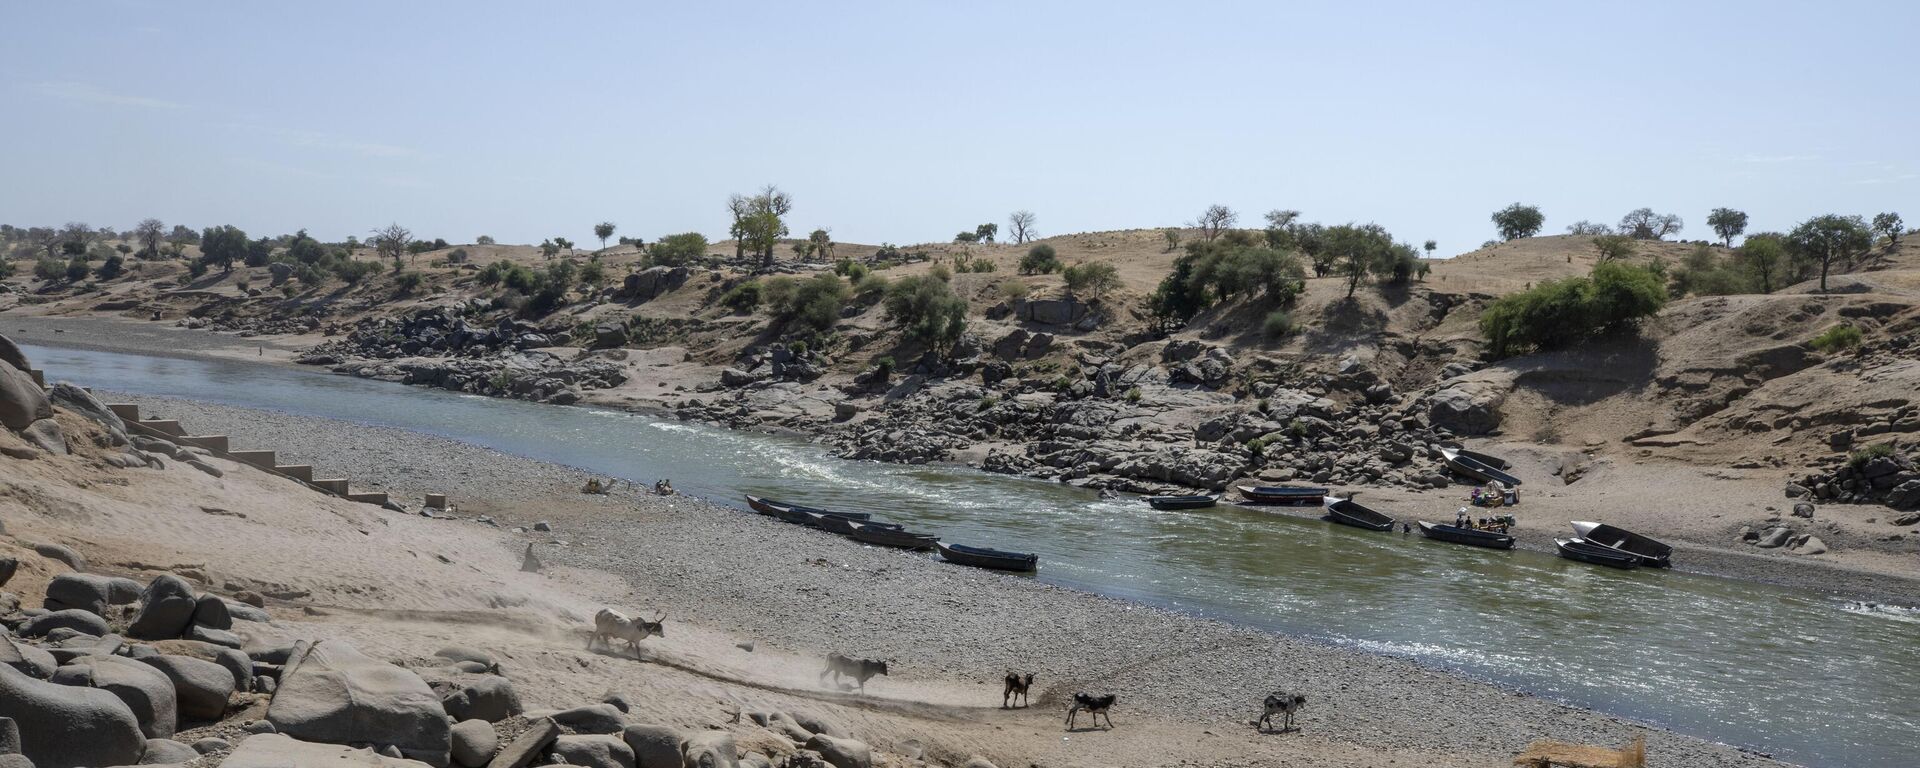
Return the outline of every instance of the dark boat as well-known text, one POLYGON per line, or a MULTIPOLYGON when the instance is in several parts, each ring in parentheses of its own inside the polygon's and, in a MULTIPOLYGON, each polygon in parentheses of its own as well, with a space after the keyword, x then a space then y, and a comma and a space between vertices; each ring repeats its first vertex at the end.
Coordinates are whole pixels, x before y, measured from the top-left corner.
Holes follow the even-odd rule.
POLYGON ((1216 495, 1185 495, 1183 496, 1154 496, 1146 498, 1148 502, 1154 509, 1165 510, 1179 510, 1205 508, 1215 506, 1220 497, 1216 495))
POLYGON ((1497 482, 1510 487, 1522 484, 1518 478, 1489 464, 1455 449, 1448 448, 1441 451, 1449 468, 1468 477, 1489 482, 1497 482))
POLYGON ((1392 531, 1396 521, 1391 517, 1363 505, 1352 499, 1330 498, 1326 501, 1327 519, 1337 523, 1375 531, 1392 531))
POLYGON ((1446 542, 1497 549, 1512 549, 1515 541, 1512 536, 1489 531, 1484 531, 1447 525, 1434 524, 1424 521, 1418 521, 1418 525, 1425 537, 1446 542))
POLYGON ((940 554, 945 560, 959 564, 990 569, 1026 572, 1031 572, 1037 569, 1038 554, 1010 552, 985 548, 935 542, 940 554))
POLYGON ((872 521, 853 517, 849 514, 822 512, 805 511, 798 513, 806 517, 808 525, 830 532, 850 536, 854 533, 854 524, 864 524, 879 528, 899 529, 904 527, 898 524, 872 521))
POLYGON ((910 532, 898 526, 883 524, 852 522, 850 537, 857 541, 874 545, 913 550, 930 550, 935 548, 937 540, 935 536, 910 532))
POLYGON ((1478 451, 1474 451, 1458 445, 1444 445, 1444 449, 1454 451, 1462 457, 1470 458, 1497 469, 1506 470, 1511 470, 1513 467, 1512 463, 1500 457, 1478 451))
POLYGON ((1635 557, 1640 564, 1652 567, 1670 568, 1673 548, 1659 541, 1609 525, 1591 522, 1575 521, 1571 524, 1578 538, 1589 543, 1613 549, 1635 557))
POLYGON ((814 525, 813 515, 830 515, 864 522, 870 518, 869 513, 836 512, 823 509, 781 502, 757 496, 746 495, 750 508, 761 514, 778 518, 788 522, 805 525, 814 525))
POLYGON ((1257 503, 1315 505, 1322 504, 1329 490, 1325 488, 1290 486, 1239 486, 1238 490, 1246 501, 1257 503))
POLYGON ((1574 539, 1556 539, 1555 543, 1560 555, 1565 558, 1598 565, 1624 569, 1635 568, 1639 563, 1639 557, 1616 549, 1576 538, 1574 539))

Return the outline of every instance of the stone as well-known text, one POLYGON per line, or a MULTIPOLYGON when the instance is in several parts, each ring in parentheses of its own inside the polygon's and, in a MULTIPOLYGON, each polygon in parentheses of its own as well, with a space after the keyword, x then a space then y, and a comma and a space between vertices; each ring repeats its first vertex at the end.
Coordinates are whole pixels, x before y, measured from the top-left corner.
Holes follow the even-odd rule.
POLYGON ((229 615, 235 620, 263 623, 271 623, 272 619, 270 614, 260 608, 250 604, 236 600, 227 600, 226 609, 229 615))
POLYGON ((601 703, 609 704, 613 706, 623 713, 631 713, 634 707, 632 698, 626 694, 609 691, 602 696, 601 703))
POLYGON ((90 611, 79 609, 63 609, 37 616, 23 623, 17 631, 21 637, 41 637, 56 629, 64 628, 95 636, 103 636, 109 633, 108 625, 102 617, 90 611))
POLYGON ((451 728, 451 757, 454 764, 463 768, 484 768, 499 749, 497 735, 491 723, 476 719, 459 721, 451 728))
POLYGON ((217 721, 224 716, 228 703, 238 684, 234 673, 226 667, 214 662, 185 656, 163 655, 139 660, 168 676, 173 684, 177 698, 179 716, 190 721, 217 721))
POLYGON ((214 629, 210 627, 191 625, 186 635, 188 639, 222 646, 235 649, 243 647, 244 641, 236 634, 227 630, 214 629))
POLYGON ((108 432, 110 444, 114 446, 123 446, 129 443, 124 421, 89 391, 68 382, 62 381, 56 383, 48 392, 51 402, 65 409, 79 414, 101 425, 108 432))
POLYGON ((241 727, 246 732, 254 734, 267 733, 276 733, 277 729, 268 721, 264 720, 251 720, 241 727))
POLYGON ((803 744, 810 740, 815 734, 797 723, 791 716, 785 713, 776 713, 771 719, 769 727, 779 733, 798 744, 803 744))
POLYGON ((447 681, 435 681, 431 687, 441 695, 442 704, 448 715, 458 720, 478 719, 488 722, 496 722, 521 713, 524 709, 509 679, 493 675, 457 676, 447 681))
POLYGON ((1792 512, 1793 516, 1810 519, 1814 517, 1815 511, 1815 505, 1809 502, 1802 501, 1794 503, 1792 512))
POLYGON ((531 727, 499 750, 488 764, 486 768, 524 768, 538 755, 545 751, 561 734, 561 727, 549 719, 542 719, 533 723, 531 727))
POLYGON ((723 386, 734 388, 748 386, 767 378, 767 374, 759 372, 751 372, 735 368, 726 368, 721 373, 721 382, 723 386))
POLYGON ((19 755, 21 750, 21 741, 18 726, 11 718, 0 717, 0 755, 19 755))
POLYGON ((635 753, 619 736, 607 735, 561 735, 548 750, 556 757, 563 758, 566 764, 594 768, 636 768, 635 753))
POLYGON ((298 740, 283 734, 260 734, 245 739, 221 763, 222 768, 319 768, 323 766, 335 768, 430 768, 428 764, 416 760, 387 757, 365 747, 358 748, 334 743, 316 743, 298 740))
POLYGON ((1427 417, 1430 423, 1460 435, 1483 435, 1497 430, 1501 421, 1500 409, 1507 396, 1507 389, 1496 382, 1479 379, 1456 380, 1428 397, 1427 417))
POLYGON ((552 532, 552 526, 550 521, 536 521, 533 526, 533 530, 537 532, 552 532))
POLYGON ((1795 555, 1812 555, 1823 554, 1829 551, 1827 545, 1817 536, 1810 535, 1790 550, 1795 555))
POLYGON ((834 723, 808 713, 802 712, 788 714, 792 719, 802 727, 813 733, 841 737, 847 736, 848 732, 834 723))
POLYGON ((662 294, 676 290, 686 283, 690 275, 689 268, 682 266, 671 267, 662 265, 651 267, 628 275, 623 281, 621 289, 616 293, 616 297, 621 300, 636 303, 644 303, 662 294))
POLYGON ((609 704, 600 703, 582 706, 556 712, 548 716, 554 721, 578 733, 591 734, 605 734, 620 733, 626 726, 624 718, 619 709, 609 704))
POLYGON ((69 547, 55 543, 39 543, 32 546, 36 553, 44 557, 60 561, 64 563, 76 571, 87 571, 89 564, 85 557, 69 547))
POLYGON ((171 739, 149 739, 146 743, 145 753, 140 761, 140 765, 177 764, 191 762, 199 757, 200 753, 191 746, 171 739))
POLYGON ((1024 329, 1016 328, 994 342, 991 347, 993 355, 1006 361, 1020 360, 1031 334, 1024 329))
POLYGON ((192 625, 222 630, 232 629, 232 615, 225 601, 216 595, 205 594, 198 598, 191 620, 192 625))
POLYGON ((32 370, 31 363, 17 344, 5 336, 0 334, 0 361, 10 365, 16 369, 23 372, 32 370))
POLYGON ((108 584, 109 590, 108 595, 109 603, 115 605, 123 605, 136 603, 139 599, 143 588, 140 583, 132 579, 121 577, 108 577, 108 584))
POLYGON ((873 761, 870 747, 865 742, 817 734, 805 744, 806 748, 819 752, 825 761, 837 768, 871 768, 873 761))
POLYGON ((112 580, 107 577, 76 572, 58 574, 49 582, 46 593, 46 607, 50 610, 78 609, 104 616, 113 594, 112 580))
MULTIPOLYGON (((6 583, 10 581, 17 571, 19 563, 17 558, 9 556, 0 556, 0 587, 4 587, 6 583)), ((0 534, 4 534, 4 526, 0 526, 0 534)))
POLYGON ((111 692, 91 688, 63 686, 30 678, 9 666, 0 665, 0 717, 12 719, 20 733, 20 752, 38 768, 79 768, 83 766, 122 766, 136 764, 145 750, 145 738, 131 709, 111 692))
POLYGON ((635 754, 637 768, 679 768, 683 762, 681 749, 682 737, 676 729, 661 725, 643 724, 629 726, 622 731, 622 738, 635 754))
POLYGON ((396 745, 406 757, 444 766, 449 759, 450 725, 439 698, 416 673, 366 656, 349 644, 336 640, 326 640, 307 646, 304 653, 296 653, 282 675, 265 717, 282 733, 296 738, 331 743, 368 743, 396 745))
POLYGON ((441 648, 434 653, 434 657, 455 661, 473 661, 488 667, 493 666, 495 662, 491 655, 481 650, 466 646, 454 645, 441 648))
POLYGON ((0 631, 0 664, 14 669, 30 677, 43 680, 51 677, 58 667, 58 663, 51 653, 32 645, 17 642, 4 631, 0 631))
POLYGON ((994 764, 983 757, 978 755, 973 755, 963 764, 962 768, 998 768, 994 764))
MULTIPOLYGON (((55 419, 49 418, 34 422, 21 432, 21 437, 41 450, 54 455, 68 455, 70 451, 63 431, 55 419)), ((131 466, 147 463, 143 461, 131 466)))
POLYGON ((233 745, 228 740, 216 737, 208 737, 194 741, 191 745, 196 751, 203 755, 232 749, 233 745))
POLYGON ((1773 527, 1761 533, 1758 539, 1754 542, 1755 546, 1763 548, 1776 548, 1785 545, 1793 533, 1790 529, 1783 527, 1773 527))
POLYGON ((134 715, 145 738, 166 738, 174 735, 178 722, 177 694, 170 679, 160 672, 139 661, 110 655, 87 655, 74 658, 55 672, 51 681, 65 685, 82 686, 106 691, 124 703, 134 715))
POLYGON ((1091 310, 1090 306, 1071 299, 1037 300, 1022 302, 1016 310, 1020 319, 1050 325, 1071 325, 1087 316, 1091 310))
POLYGON ((51 403, 40 387, 27 372, 10 365, 0 365, 0 425, 17 433, 22 432, 37 421, 52 418, 54 414, 51 403))
POLYGON ((187 631, 197 606, 197 600, 190 585, 181 577, 168 573, 156 577, 142 594, 142 606, 128 630, 128 635, 137 639, 155 640, 179 638, 187 631))
POLYGON ((252 607, 265 609, 265 597, 257 592, 249 590, 244 590, 234 594, 234 599, 239 602, 252 607))

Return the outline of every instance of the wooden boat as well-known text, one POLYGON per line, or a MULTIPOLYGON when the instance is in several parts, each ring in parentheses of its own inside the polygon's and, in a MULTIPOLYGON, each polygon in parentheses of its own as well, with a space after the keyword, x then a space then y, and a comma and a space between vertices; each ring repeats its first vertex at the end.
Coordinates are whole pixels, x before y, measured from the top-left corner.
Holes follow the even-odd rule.
POLYGON ((1425 537, 1446 542, 1497 549, 1512 549, 1515 541, 1511 535, 1419 521, 1418 525, 1425 537))
POLYGON ((1512 463, 1500 457, 1485 453, 1471 450, 1459 445, 1444 445, 1443 449, 1454 451, 1463 457, 1470 458, 1497 469, 1508 470, 1513 468, 1512 463))
POLYGON ((936 546, 942 558, 950 562, 976 567, 1010 571, 1031 572, 1037 569, 1038 554, 1019 553, 976 547, 936 542, 936 546))
POLYGON ((1328 498, 1326 502, 1327 518, 1333 522, 1374 531, 1392 531, 1396 521, 1391 517, 1361 504, 1352 499, 1328 498))
POLYGON ((809 526, 830 532, 849 536, 853 534, 855 524, 865 524, 880 528, 902 529, 899 524, 880 522, 856 518, 840 513, 827 513, 806 511, 798 513, 806 517, 809 526))
POLYGON ((1591 522, 1575 521, 1571 524, 1578 538, 1592 544, 1606 547, 1632 555, 1643 565, 1662 568, 1670 568, 1673 548, 1661 542, 1614 526, 1591 522))
POLYGON ((1205 508, 1215 506, 1220 497, 1216 495, 1185 495, 1183 496, 1154 496, 1146 498, 1148 502, 1154 509, 1165 510, 1179 510, 1205 508))
POLYGON ((1294 486, 1239 486, 1237 489, 1246 500, 1253 503, 1315 505, 1323 503, 1329 489, 1325 488, 1294 486))
POLYGON ((1485 462, 1467 455, 1456 449, 1447 448, 1441 451, 1449 468, 1467 477, 1489 482, 1496 482, 1512 487, 1522 483, 1518 478, 1485 462))
POLYGON ((788 522, 805 525, 814 525, 813 515, 830 515, 854 520, 865 521, 871 517, 868 513, 844 512, 836 512, 823 509, 781 502, 763 497, 747 495, 749 506, 758 513, 778 518, 788 522))
POLYGON ((857 541, 874 545, 921 551, 934 549, 938 540, 935 536, 910 532, 899 526, 884 524, 850 522, 851 528, 850 536, 857 541))
POLYGON ((1555 539, 1559 555, 1565 558, 1598 565, 1631 570, 1639 564, 1639 558, 1634 555, 1609 547, 1589 542, 1579 538, 1572 539, 1555 539))

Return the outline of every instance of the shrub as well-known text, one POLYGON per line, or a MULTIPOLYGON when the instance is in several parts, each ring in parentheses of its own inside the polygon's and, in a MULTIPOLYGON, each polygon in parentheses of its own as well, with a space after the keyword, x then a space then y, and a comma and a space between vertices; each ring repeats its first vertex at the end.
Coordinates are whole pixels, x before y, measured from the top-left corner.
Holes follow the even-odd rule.
POLYGON ((992 408, 998 401, 996 397, 990 394, 982 396, 977 402, 976 410, 984 411, 992 408))
POLYGON ((494 245, 496 241, 492 236, 486 235, 478 236, 475 241, 477 245, 494 245))
POLYGON ((350 285, 356 285, 368 277, 380 271, 382 267, 379 262, 343 260, 335 264, 333 271, 336 276, 350 285))
POLYGON ((738 285, 728 291, 721 299, 721 303, 736 313, 741 314, 751 313, 762 303, 762 286, 758 280, 749 280, 738 285))
POLYGON ((0 279, 12 277, 15 271, 15 266, 11 261, 4 258, 0 258, 0 279))
POLYGON ((943 282, 950 282, 953 275, 953 271, 943 264, 935 264, 930 269, 928 274, 933 277, 943 282))
POLYGON ((709 245, 705 236, 697 232, 687 232, 663 237, 649 248, 650 258, 654 264, 669 266, 681 266, 704 257, 707 252, 709 245))
POLYGON ((1143 394, 1140 388, 1136 386, 1131 388, 1126 392, 1125 397, 1126 401, 1130 403, 1138 403, 1143 399, 1143 394))
POLYGON ((1176 260, 1173 272, 1163 279, 1150 300, 1152 310, 1158 317, 1185 320, 1214 303, 1235 298, 1253 299, 1262 297, 1283 307, 1290 306, 1304 287, 1305 272, 1300 260, 1291 253, 1262 246, 1237 246, 1225 243, 1201 241, 1188 244, 1188 253, 1176 260))
POLYGON ((1270 339, 1277 339, 1285 336, 1292 331, 1293 325, 1289 313, 1284 310, 1275 310, 1266 315, 1262 324, 1262 329, 1265 336, 1270 339))
POLYGON ((876 368, 883 372, 889 373, 895 369, 896 365, 895 359, 890 356, 881 356, 874 361, 876 368))
POLYGON ((1116 270, 1111 264, 1097 262, 1079 264, 1066 268, 1062 273, 1069 291, 1076 295, 1086 295, 1097 300, 1119 287, 1120 281, 1116 270))
POLYGON ((463 264, 468 261, 469 255, 466 249, 462 248, 455 248, 447 254, 446 258, 447 264, 463 264))
POLYGON ((1657 313, 1668 298, 1659 276, 1650 269, 1616 262, 1604 262, 1595 266, 1590 276, 1544 282, 1530 290, 1502 297, 1487 308, 1480 318, 1480 328, 1489 341, 1489 352, 1496 358, 1531 349, 1545 350, 1563 347, 1598 335, 1628 327, 1641 318, 1657 313))
POLYGON ((582 284, 590 286, 597 286, 603 283, 606 278, 605 268, 600 259, 596 257, 588 261, 579 271, 579 279, 582 284))
POLYGON ((64 275, 67 281, 76 282, 84 279, 91 271, 89 264, 84 257, 76 257, 67 263, 64 270, 64 275))
POLYGON ((967 301, 955 294, 947 283, 931 276, 913 276, 896 281, 888 290, 885 302, 885 312, 890 319, 901 325, 906 336, 937 348, 945 347, 958 340, 966 326, 967 301))
POLYGON ((396 292, 402 296, 409 296, 415 293, 424 283, 424 275, 416 271, 402 273, 396 276, 395 281, 396 292))
POLYGON ((303 285, 310 287, 317 287, 325 281, 327 273, 314 265, 302 264, 294 268, 293 277, 303 285))
POLYGON ((825 332, 836 324, 848 300, 850 292, 846 282, 833 274, 818 274, 793 286, 772 309, 774 315, 783 324, 799 323, 802 327, 818 332, 825 332))
POLYGON ((834 269, 835 273, 846 277, 851 281, 856 283, 862 278, 868 275, 871 271, 864 265, 850 260, 844 259, 837 262, 834 269))
POLYGON ((1011 304, 1025 299, 1031 290, 1030 286, 1023 281, 1016 279, 1011 279, 999 284, 997 290, 1002 299, 1011 304))
POLYGON ((1862 340, 1862 333, 1858 328, 1850 324, 1843 323, 1829 328, 1811 340, 1808 344, 1815 349, 1825 353, 1830 353, 1840 350, 1854 347, 1860 344, 1862 340))
POLYGON ((32 273, 36 279, 47 281, 62 279, 65 273, 65 265, 57 259, 46 257, 37 260, 32 273))
POLYGON ((1895 447, 1891 442, 1883 442, 1853 451, 1849 456, 1849 464, 1853 467, 1857 468, 1876 458, 1885 458, 1894 455, 1895 447))
POLYGON ((1020 273, 1025 275, 1054 273, 1062 268, 1057 256, 1056 251, 1052 245, 1043 243, 1033 246, 1021 260, 1019 267, 1020 273))
POLYGON ((889 281, 881 275, 863 272, 854 285, 854 293, 858 298, 869 299, 885 292, 889 281))
POLYGON ((103 261, 102 265, 94 270, 96 277, 103 280, 109 280, 119 276, 124 273, 124 257, 116 253, 103 261))
MULTIPOLYGON (((208 271, 210 267, 209 262, 204 259, 194 259, 188 263, 188 273, 191 278, 197 279, 205 275, 208 271)), ((36 267, 36 275, 39 275, 39 264, 36 267)), ((54 262, 55 268, 58 269, 58 263, 54 262)), ((47 263, 43 260, 42 264, 47 263)))

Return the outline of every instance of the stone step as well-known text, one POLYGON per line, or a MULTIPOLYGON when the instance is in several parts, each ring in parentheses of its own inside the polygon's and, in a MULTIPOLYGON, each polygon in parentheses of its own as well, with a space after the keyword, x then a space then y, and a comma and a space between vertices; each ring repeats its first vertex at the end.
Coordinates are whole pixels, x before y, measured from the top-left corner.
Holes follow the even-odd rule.
POLYGON ((227 435, 204 435, 202 436, 185 436, 180 438, 176 442, 182 443, 199 447, 218 453, 226 453, 230 450, 229 439, 227 435))
POLYGON ((44 389, 46 388, 46 378, 43 370, 37 369, 30 369, 28 372, 36 385, 44 389))
POLYGON ((138 421, 140 416, 140 410, 138 405, 132 404, 117 403, 115 404, 108 404, 108 408, 114 413, 125 421, 138 421))
POLYGON ((313 478, 313 467, 309 465, 278 465, 273 467, 274 472, 306 482, 311 482, 313 478))
POLYGON ((186 431, 179 421, 170 419, 149 419, 136 422, 141 426, 173 437, 181 437, 186 436, 186 431))
POLYGON ((389 496, 387 492, 349 492, 345 496, 352 501, 377 505, 385 505, 389 500, 389 496))
POLYGON ((442 493, 429 493, 425 495, 424 506, 428 508, 441 509, 443 510, 447 508, 447 495, 442 493))
POLYGON ((234 460, 246 463, 264 469, 273 469, 276 464, 276 452, 269 450, 251 450, 247 451, 233 451, 229 454, 234 460))
POLYGON ((310 484, 324 491, 341 496, 346 496, 349 490, 349 478, 325 478, 311 480, 310 484))

